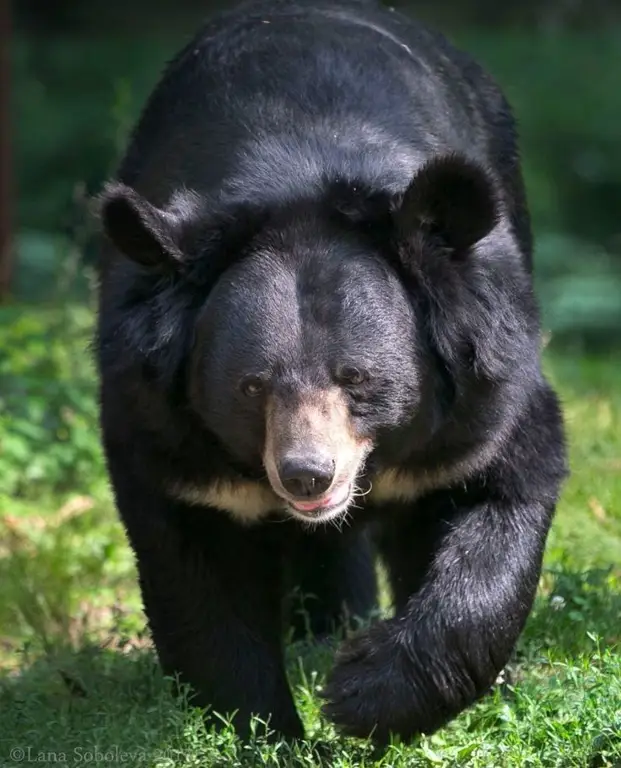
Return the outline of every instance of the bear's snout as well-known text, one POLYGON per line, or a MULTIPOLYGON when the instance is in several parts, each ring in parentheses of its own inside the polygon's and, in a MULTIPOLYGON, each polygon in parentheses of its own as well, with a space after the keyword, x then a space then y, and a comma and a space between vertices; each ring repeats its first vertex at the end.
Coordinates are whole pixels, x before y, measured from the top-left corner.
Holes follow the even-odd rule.
POLYGON ((321 522, 335 518, 345 513, 352 499, 356 480, 369 449, 368 442, 357 435, 352 425, 349 409, 342 393, 338 388, 324 389, 306 389, 294 395, 289 391, 280 395, 277 390, 269 397, 266 408, 265 442, 263 458, 269 481, 275 493, 286 501, 292 514, 306 521, 321 522))

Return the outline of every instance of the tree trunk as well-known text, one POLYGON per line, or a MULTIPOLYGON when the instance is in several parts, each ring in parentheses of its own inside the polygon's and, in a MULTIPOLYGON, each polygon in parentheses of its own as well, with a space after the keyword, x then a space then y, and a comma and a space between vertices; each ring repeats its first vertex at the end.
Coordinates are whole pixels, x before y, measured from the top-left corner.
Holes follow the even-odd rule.
POLYGON ((13 263, 12 221, 11 156, 10 136, 11 132, 10 107, 10 6, 11 0, 0 0, 0 301, 6 301, 10 291, 13 263))

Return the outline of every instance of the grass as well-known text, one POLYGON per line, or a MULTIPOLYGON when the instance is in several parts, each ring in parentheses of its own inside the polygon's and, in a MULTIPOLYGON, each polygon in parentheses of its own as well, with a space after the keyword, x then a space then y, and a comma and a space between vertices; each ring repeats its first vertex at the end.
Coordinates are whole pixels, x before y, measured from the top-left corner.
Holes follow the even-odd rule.
POLYGON ((156 664, 141 614, 133 561, 112 504, 96 442, 93 372, 83 346, 89 327, 89 313, 75 308, 3 316, 0 326, 0 500, 4 514, 0 526, 0 766, 105 763, 154 766, 330 766, 334 768, 444 766, 621 767, 621 388, 619 359, 595 360, 549 355, 546 364, 563 397, 570 435, 573 475, 566 488, 550 538, 538 602, 514 658, 494 692, 439 733, 407 746, 396 743, 380 753, 368 743, 339 738, 320 717, 318 694, 331 654, 302 644, 288 648, 288 662, 295 695, 308 730, 309 742, 296 746, 265 744, 259 732, 251 744, 241 744, 229 729, 221 733, 206 732, 199 714, 182 700, 175 701, 156 664), (81 471, 73 472, 65 458, 74 451, 81 471), (7 404, 19 403, 10 431, 7 404), (45 416, 48 438, 34 428, 45 416), (14 478, 5 464, 10 460, 20 470, 14 478), (41 465, 41 454, 52 457, 41 465))

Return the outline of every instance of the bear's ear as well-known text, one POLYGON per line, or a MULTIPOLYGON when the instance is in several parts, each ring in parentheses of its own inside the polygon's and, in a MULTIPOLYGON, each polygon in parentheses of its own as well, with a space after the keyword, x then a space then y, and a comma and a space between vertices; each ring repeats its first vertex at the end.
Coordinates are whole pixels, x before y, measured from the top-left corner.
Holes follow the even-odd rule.
POLYGON ((483 168, 468 159, 455 155, 447 155, 432 159, 419 170, 406 191, 395 213, 395 222, 399 240, 406 241, 423 236, 423 242, 428 239, 456 254, 464 254, 493 229, 497 221, 497 200, 492 182, 483 168))
POLYGON ((170 211, 161 209, 153 205, 131 188, 118 182, 113 182, 106 185, 100 199, 100 214, 105 232, 115 246, 127 257, 144 266, 154 268, 173 268, 179 265, 184 257, 179 243, 181 231, 186 219, 180 211, 170 211))

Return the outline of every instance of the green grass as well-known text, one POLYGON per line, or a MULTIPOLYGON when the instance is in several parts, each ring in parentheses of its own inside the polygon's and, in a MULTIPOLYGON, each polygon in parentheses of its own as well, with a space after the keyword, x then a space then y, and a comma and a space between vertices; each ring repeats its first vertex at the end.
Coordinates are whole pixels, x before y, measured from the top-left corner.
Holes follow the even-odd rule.
POLYGON ((330 652, 299 645, 287 649, 292 685, 309 734, 309 742, 294 747, 264 744, 259 731, 251 744, 242 745, 230 730, 206 733, 199 714, 173 697, 155 662, 140 609, 133 560, 111 502, 97 441, 93 370, 84 345, 90 326, 90 313, 70 306, 27 313, 8 309, 0 318, 0 501, 4 517, 0 523, 0 766, 115 763, 155 766, 389 766, 399 768, 422 766, 559 766, 621 766, 621 400, 620 361, 547 356, 547 366, 562 395, 570 431, 572 479, 568 482, 549 543, 537 605, 502 684, 488 697, 437 734, 408 746, 396 744, 381 753, 365 742, 339 738, 319 714, 318 690, 330 663, 330 652))

